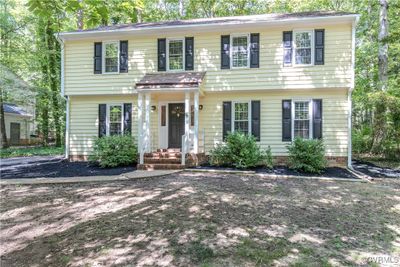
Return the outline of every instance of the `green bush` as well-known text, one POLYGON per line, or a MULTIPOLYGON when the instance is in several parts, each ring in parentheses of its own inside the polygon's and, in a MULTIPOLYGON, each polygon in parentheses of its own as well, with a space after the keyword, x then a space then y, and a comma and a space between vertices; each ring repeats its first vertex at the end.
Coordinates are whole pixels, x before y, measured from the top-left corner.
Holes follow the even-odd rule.
POLYGON ((233 167, 243 169, 259 166, 263 166, 272 167, 272 157, 270 149, 266 151, 261 150, 259 146, 257 145, 256 140, 253 136, 236 132, 228 135, 224 144, 220 144, 211 151, 210 156, 210 164, 216 166, 220 166, 233 167))
POLYGON ((325 151, 323 141, 317 139, 305 140, 307 139, 296 138, 291 145, 287 146, 289 153, 288 164, 290 168, 298 171, 309 173, 321 173, 326 167, 325 151))
POLYGON ((101 167, 104 168, 122 166, 137 163, 137 147, 132 136, 124 135, 125 136, 117 135, 113 136, 107 136, 96 139, 95 141, 93 154, 89 158, 90 162, 97 164, 101 167))
POLYGON ((353 129, 352 134, 352 146, 353 150, 356 154, 369 153, 372 146, 373 141, 373 137, 372 128, 369 126, 362 126, 362 127, 355 129, 353 129))

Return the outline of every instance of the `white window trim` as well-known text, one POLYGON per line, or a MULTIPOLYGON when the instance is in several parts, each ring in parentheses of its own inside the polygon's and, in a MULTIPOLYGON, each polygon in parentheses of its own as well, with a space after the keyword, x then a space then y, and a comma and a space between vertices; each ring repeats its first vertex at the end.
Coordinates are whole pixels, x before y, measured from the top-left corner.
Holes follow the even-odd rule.
POLYGON ((241 34, 237 33, 238 34, 231 34, 230 37, 230 68, 233 69, 245 69, 250 68, 250 34, 248 33, 241 34), (234 67, 233 64, 233 38, 239 37, 243 37, 246 36, 247 38, 247 66, 239 67, 234 67))
POLYGON ((120 41, 104 41, 102 45, 102 73, 105 74, 119 74, 120 68, 119 70, 120 64, 120 41), (115 72, 106 72, 105 59, 105 55, 106 55, 105 51, 107 43, 108 44, 117 44, 118 51, 117 56, 118 61, 117 66, 117 71, 115 72))
POLYGON ((121 108, 121 135, 123 135, 124 131, 124 105, 121 103, 116 103, 112 104, 107 104, 106 121, 106 135, 109 136, 110 134, 110 106, 120 106, 121 108))
POLYGON ((292 58, 293 66, 305 67, 308 66, 314 66, 314 52, 315 48, 314 39, 314 30, 306 29, 302 30, 294 30, 293 32, 292 43, 293 49, 292 54, 292 58), (299 33, 304 33, 302 32, 307 32, 311 34, 311 63, 309 64, 296 64, 296 34, 299 33))
POLYGON ((235 104, 247 103, 248 105, 248 134, 250 134, 252 133, 251 114, 251 101, 232 101, 231 116, 231 133, 234 133, 235 131, 235 104))
POLYGON ((185 38, 168 38, 166 42, 167 42, 166 49, 166 70, 170 72, 174 72, 185 71, 185 38), (169 63, 169 45, 170 41, 182 41, 182 52, 183 62, 182 69, 170 70, 169 63))
POLYGON ((313 100, 311 99, 292 99, 291 104, 291 129, 292 141, 296 138, 294 134, 294 130, 295 112, 295 103, 298 102, 308 102, 309 106, 308 108, 309 112, 309 136, 308 140, 313 139, 313 100))

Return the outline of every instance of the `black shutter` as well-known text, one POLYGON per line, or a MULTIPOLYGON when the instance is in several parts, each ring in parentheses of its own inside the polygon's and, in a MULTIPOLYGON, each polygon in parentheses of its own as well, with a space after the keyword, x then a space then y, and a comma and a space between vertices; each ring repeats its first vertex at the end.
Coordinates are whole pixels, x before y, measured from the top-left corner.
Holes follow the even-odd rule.
POLYGON ((284 31, 283 34, 283 60, 284 66, 290 66, 292 63, 292 31, 284 31))
POLYGON ((132 121, 132 104, 130 103, 124 103, 124 119, 123 117, 124 123, 124 134, 126 134, 131 135, 132 121))
POLYGON ((318 29, 316 30, 315 31, 315 57, 314 64, 317 65, 324 65, 324 38, 325 36, 324 29, 318 29))
POLYGON ((120 73, 127 73, 128 71, 128 41, 120 41, 120 64, 119 69, 120 73))
POLYGON ((259 33, 252 33, 250 36, 250 68, 259 68, 259 37, 260 37, 259 33))
POLYGON ((223 35, 225 36, 221 36, 221 69, 230 69, 230 36, 228 35, 223 35))
POLYGON ((163 39, 158 39, 158 71, 166 71, 166 40, 165 38, 163 39))
POLYGON ((313 138, 316 139, 321 139, 322 137, 322 99, 314 99, 313 102, 313 138))
POLYGON ((231 102, 223 102, 223 140, 225 140, 229 132, 231 132, 231 102))
POLYGON ((256 138, 257 141, 260 141, 260 101, 251 101, 251 131, 252 135, 256 138))
POLYGON ((102 43, 100 42, 95 42, 94 45, 94 74, 101 74, 102 72, 102 43))
POLYGON ((292 140, 291 121, 291 100, 282 100, 282 141, 290 141, 292 140))
POLYGON ((98 131, 98 136, 101 137, 106 135, 106 130, 107 128, 106 123, 107 105, 105 104, 99 104, 99 109, 98 114, 99 118, 98 131))
POLYGON ((194 38, 192 37, 186 37, 185 40, 185 70, 193 70, 194 68, 194 38))

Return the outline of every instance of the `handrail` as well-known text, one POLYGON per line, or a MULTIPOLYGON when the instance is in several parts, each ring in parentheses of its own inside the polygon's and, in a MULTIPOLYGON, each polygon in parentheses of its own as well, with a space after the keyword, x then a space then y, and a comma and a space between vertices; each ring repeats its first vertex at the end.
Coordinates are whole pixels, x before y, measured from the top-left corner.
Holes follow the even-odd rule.
POLYGON ((181 161, 181 165, 185 166, 186 164, 186 134, 185 134, 181 136, 183 137, 182 138, 181 142, 182 146, 181 161))

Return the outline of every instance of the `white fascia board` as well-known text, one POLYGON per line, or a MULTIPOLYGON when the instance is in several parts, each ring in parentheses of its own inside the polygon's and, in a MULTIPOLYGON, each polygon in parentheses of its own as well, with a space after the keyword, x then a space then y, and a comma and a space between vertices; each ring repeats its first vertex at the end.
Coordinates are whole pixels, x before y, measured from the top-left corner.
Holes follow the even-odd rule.
POLYGON ((101 30, 69 32, 59 33, 59 37, 63 40, 75 40, 99 38, 123 35, 127 34, 132 35, 149 35, 173 33, 186 32, 189 30, 192 32, 205 32, 226 31, 231 29, 236 31, 241 28, 252 27, 269 27, 286 26, 292 24, 298 26, 299 24, 304 25, 319 23, 326 25, 340 23, 351 23, 359 19, 359 14, 352 14, 350 15, 317 17, 293 18, 275 20, 257 19, 258 20, 239 21, 215 23, 207 23, 188 25, 173 25, 149 27, 109 30, 101 30))

